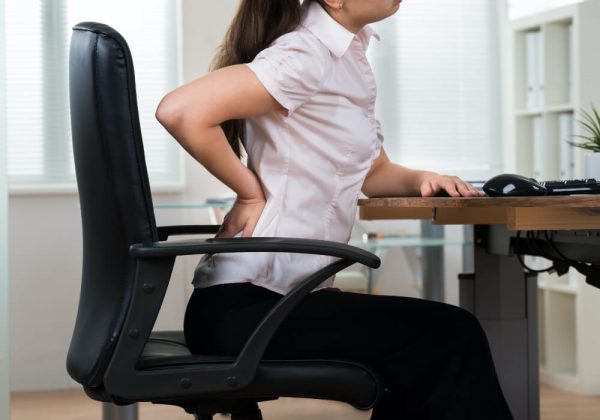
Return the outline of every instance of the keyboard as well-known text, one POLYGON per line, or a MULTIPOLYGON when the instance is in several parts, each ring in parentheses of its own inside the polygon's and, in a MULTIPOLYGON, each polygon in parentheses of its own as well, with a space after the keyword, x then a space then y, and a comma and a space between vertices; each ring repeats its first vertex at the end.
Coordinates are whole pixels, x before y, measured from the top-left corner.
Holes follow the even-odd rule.
POLYGON ((584 194, 600 194, 600 182, 592 178, 587 179, 564 180, 548 181, 541 181, 538 183, 546 189, 546 195, 561 195, 584 194))

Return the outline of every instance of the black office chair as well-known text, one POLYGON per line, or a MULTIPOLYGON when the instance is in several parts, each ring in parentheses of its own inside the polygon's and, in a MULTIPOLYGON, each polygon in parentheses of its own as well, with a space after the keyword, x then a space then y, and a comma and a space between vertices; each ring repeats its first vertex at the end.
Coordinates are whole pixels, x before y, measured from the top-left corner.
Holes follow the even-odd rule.
POLYGON ((344 401, 360 409, 368 409, 383 395, 384 389, 379 376, 367 367, 350 361, 334 360, 262 360, 263 353, 275 331, 287 315, 302 298, 328 277, 356 262, 375 268, 381 263, 373 254, 342 244, 316 240, 273 238, 254 238, 166 241, 169 236, 178 234, 215 233, 219 226, 156 226, 145 161, 137 107, 133 63, 126 41, 113 28, 97 23, 80 23, 74 27, 70 53, 70 95, 73 144, 83 229, 83 275, 77 319, 67 358, 67 370, 92 399, 123 405, 143 401, 180 406, 198 419, 211 419, 214 413, 232 413, 232 419, 262 419, 257 402, 287 396, 344 401), (176 256, 221 252, 285 252, 318 254, 339 257, 337 261, 311 275, 282 299, 261 322, 236 358, 208 355, 192 355, 186 347, 182 332, 151 332, 167 288, 176 256))

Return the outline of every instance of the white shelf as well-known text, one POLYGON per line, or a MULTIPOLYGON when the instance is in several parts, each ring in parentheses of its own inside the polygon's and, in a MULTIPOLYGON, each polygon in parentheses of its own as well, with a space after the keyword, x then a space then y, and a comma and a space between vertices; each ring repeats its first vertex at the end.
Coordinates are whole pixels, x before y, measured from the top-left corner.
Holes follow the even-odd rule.
MULTIPOLYGON (((528 16, 510 23, 510 57, 512 73, 506 100, 509 105, 507 122, 509 134, 506 139, 506 172, 513 172, 543 180, 584 177, 584 151, 567 145, 566 140, 571 140, 570 134, 582 134, 577 120, 581 110, 589 110, 592 103, 600 108, 600 57, 596 44, 600 34, 600 0, 587 0, 581 3, 528 16)), ((600 293, 587 285, 583 277, 572 270, 569 274, 561 277, 544 274, 539 276, 538 289, 538 313, 539 349, 541 381, 572 392, 589 395, 600 393, 600 335, 592 333, 597 329, 596 321, 600 318, 600 293)), ((549 261, 529 258, 528 262, 534 269, 549 266, 549 261)))
POLYGON ((524 108, 516 111, 515 114, 518 117, 526 117, 541 116, 544 112, 542 108, 538 108, 530 109, 524 108))
POLYGON ((546 107, 545 110, 546 113, 555 113, 570 112, 574 112, 575 108, 572 104, 568 103, 566 104, 560 104, 546 107))
POLYGON ((564 104, 560 104, 538 108, 534 108, 530 109, 526 108, 519 109, 515 111, 515 117, 526 117, 541 116, 544 114, 555 113, 570 112, 574 112, 575 110, 574 106, 569 103, 564 104))

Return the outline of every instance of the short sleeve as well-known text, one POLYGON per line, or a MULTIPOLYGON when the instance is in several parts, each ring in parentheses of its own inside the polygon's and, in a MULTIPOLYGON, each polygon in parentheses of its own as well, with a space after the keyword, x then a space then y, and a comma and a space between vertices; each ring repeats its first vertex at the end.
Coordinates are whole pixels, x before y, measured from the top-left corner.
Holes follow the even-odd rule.
POLYGON ((259 53, 251 63, 246 64, 254 73, 267 90, 288 112, 288 116, 292 115, 298 108, 317 93, 331 66, 331 56, 328 50, 315 38, 314 40, 297 32, 292 32, 279 38, 269 47, 259 53))

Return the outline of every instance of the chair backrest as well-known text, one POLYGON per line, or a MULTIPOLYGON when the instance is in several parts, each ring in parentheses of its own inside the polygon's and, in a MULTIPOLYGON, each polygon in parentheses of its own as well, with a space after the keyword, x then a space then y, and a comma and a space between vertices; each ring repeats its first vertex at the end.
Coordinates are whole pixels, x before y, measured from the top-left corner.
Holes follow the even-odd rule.
POLYGON ((99 386, 121 330, 130 299, 135 266, 128 252, 130 244, 155 242, 158 238, 144 155, 137 105, 133 63, 130 51, 123 37, 109 26, 85 21, 73 27, 70 54, 70 100, 73 148, 80 201, 83 232, 83 263, 81 292, 77 318, 67 358, 67 370, 76 381, 87 386, 99 386))

